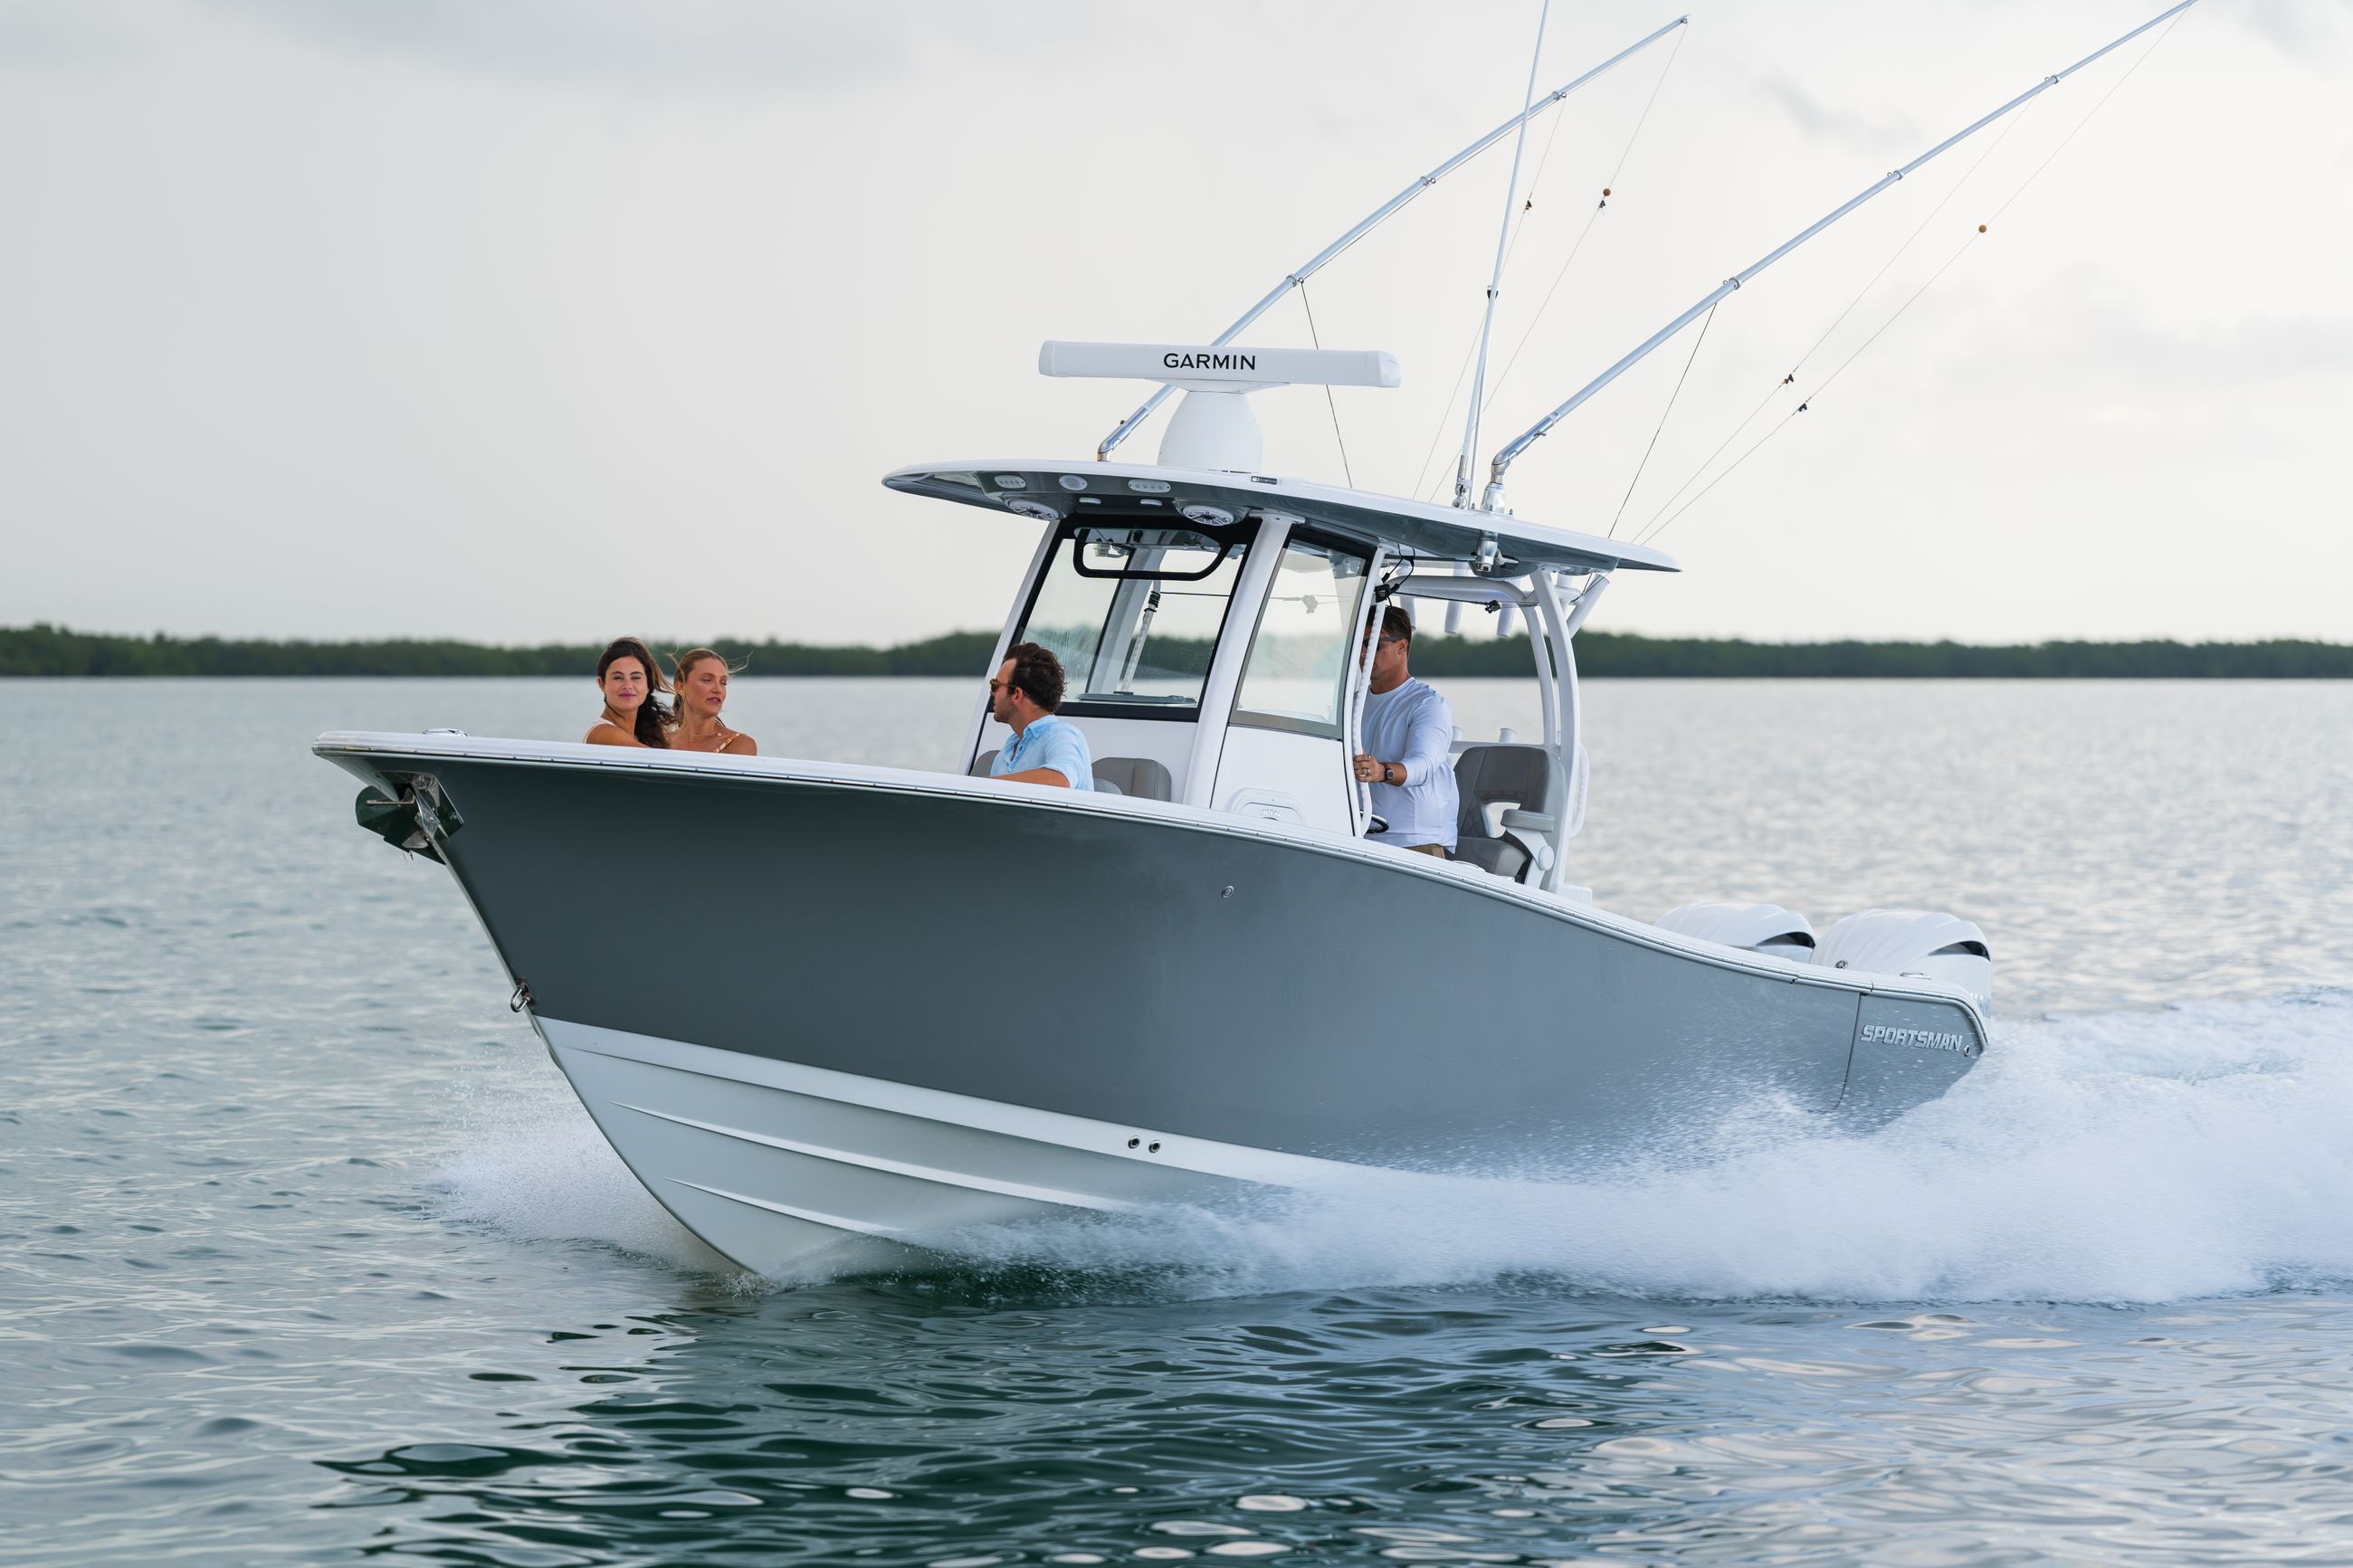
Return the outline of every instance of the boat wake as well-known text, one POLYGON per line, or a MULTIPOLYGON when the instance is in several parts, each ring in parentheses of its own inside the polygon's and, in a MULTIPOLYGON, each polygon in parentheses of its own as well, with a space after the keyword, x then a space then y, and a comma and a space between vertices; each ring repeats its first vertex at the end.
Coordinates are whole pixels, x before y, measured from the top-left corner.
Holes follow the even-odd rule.
MULTIPOLYGON (((1765 1105, 1610 1171, 1518 1176, 1373 1174, 1343 1191, 1270 1193, 1234 1207, 1173 1206, 966 1230, 939 1242, 944 1269, 1009 1275, 1055 1289, 1190 1297, 1526 1280, 1645 1297, 1872 1302, 2032 1300, 2138 1303, 2262 1291, 2353 1279, 2353 992, 2318 991, 2261 1002, 2212 1003, 2004 1025, 1982 1064, 1944 1097, 1869 1133, 1845 1134, 1804 1113, 1765 1105)), ((454 1214, 522 1238, 596 1241, 698 1271, 724 1267, 647 1197, 559 1082, 486 1120, 440 1174, 454 1214)))
POLYGON ((697 1273, 733 1274, 740 1271, 661 1209, 599 1132, 585 1108, 543 1054, 536 1052, 483 1079, 463 1083, 452 1115, 451 1147, 427 1177, 445 1219, 486 1228, 515 1241, 586 1243, 627 1252, 674 1268, 697 1273))

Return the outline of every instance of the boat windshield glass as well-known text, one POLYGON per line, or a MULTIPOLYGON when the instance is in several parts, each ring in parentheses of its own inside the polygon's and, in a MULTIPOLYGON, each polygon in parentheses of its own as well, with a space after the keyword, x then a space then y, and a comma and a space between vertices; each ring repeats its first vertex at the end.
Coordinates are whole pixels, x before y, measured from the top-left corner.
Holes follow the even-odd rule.
POLYGON ((1295 536, 1284 546, 1242 677, 1233 722, 1246 726, 1284 730, 1335 739, 1342 737, 1346 656, 1356 625, 1367 563, 1364 557, 1295 536))
POLYGON ((1068 682, 1061 712, 1192 719, 1195 715, 1247 546, 1248 529, 1214 531, 1107 525, 1092 522, 1069 528, 1050 558, 1017 639, 1037 642, 1056 653, 1068 682))

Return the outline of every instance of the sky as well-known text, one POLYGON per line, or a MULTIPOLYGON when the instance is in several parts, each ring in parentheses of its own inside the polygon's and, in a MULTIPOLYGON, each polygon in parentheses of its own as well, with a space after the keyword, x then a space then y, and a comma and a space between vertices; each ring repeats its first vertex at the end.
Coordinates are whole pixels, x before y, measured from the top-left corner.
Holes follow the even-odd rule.
MULTIPOLYGON (((618 633, 882 643, 999 624, 1035 542, 1032 524, 882 489, 891 468, 955 459, 1083 457, 1148 388, 1038 376, 1042 339, 1201 342, 1376 205, 1521 104, 1539 0, 976 4, 969 0, 0 0, 0 621, 142 633, 590 642, 618 633)), ((1684 572, 1621 574, 1594 629, 1767 638, 2353 637, 2353 8, 2339 0, 2206 0, 1918 173, 1753 281, 1538 442, 1513 470, 1509 502, 1525 519, 1655 538, 1684 572)), ((1482 458, 1718 283, 1894 166, 2159 9, 2161 0, 1697 0, 1690 24, 1533 125, 1498 320, 1482 458)), ((1427 494, 1461 441, 1460 375, 1474 335, 1510 171, 1509 141, 1424 195, 1308 286, 1320 342, 1396 353, 1403 386, 1258 394, 1269 471, 1427 494)), ((1535 68, 1546 91, 1680 14, 1669 5, 1557 0, 1535 68)), ((1310 325, 1294 298, 1242 342, 1304 345, 1310 325)))

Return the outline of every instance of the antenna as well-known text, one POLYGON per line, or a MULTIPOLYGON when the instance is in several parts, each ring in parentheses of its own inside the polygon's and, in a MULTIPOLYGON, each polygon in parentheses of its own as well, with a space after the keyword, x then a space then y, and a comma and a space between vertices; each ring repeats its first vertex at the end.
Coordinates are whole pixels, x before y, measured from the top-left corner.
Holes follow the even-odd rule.
POLYGON ((1040 345, 1039 371, 1048 376, 1149 380, 1185 390, 1187 395, 1165 432, 1157 461, 1163 467, 1242 472, 1260 468, 1262 452, 1261 430, 1248 403, 1249 393, 1293 384, 1396 387, 1402 382, 1398 362, 1386 352, 1198 345, 1048 342, 1040 345))
POLYGON ((1478 443, 1484 381, 1496 303, 1518 195, 1518 184, 1529 114, 1533 108, 1535 79, 1551 0, 1544 0, 1529 70, 1490 284, 1487 290, 1461 450, 1459 458, 1453 503, 1456 508, 1468 507, 1472 485, 1471 474, 1478 443))

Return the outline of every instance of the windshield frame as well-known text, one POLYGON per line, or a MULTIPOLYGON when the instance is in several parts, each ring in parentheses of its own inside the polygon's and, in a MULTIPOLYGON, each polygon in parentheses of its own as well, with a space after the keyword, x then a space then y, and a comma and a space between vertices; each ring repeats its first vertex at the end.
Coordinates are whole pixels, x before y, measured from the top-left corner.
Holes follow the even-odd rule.
MULTIPOLYGON (((1264 531, 1264 519, 1257 512, 1230 524, 1203 525, 1155 509, 1121 507, 1073 515, 1057 524, 1015 618, 1008 647, 1029 636, 1039 602, 1050 581, 1062 571, 1093 582, 1183 584, 1206 581, 1230 561, 1235 569, 1235 589, 1227 594, 1210 645, 1210 670, 1224 649, 1243 574, 1264 531), (1082 567, 1082 532, 1130 528, 1161 529, 1200 535, 1225 546, 1208 570, 1201 573, 1112 572, 1082 567)), ((1204 671, 1200 689, 1187 701, 1117 698, 1077 689, 1077 681, 1055 711, 1056 716, 1198 723, 1208 691, 1210 671, 1204 671)))
POLYGON ((1071 568, 1080 577, 1097 580, 1170 582, 1200 582, 1209 578, 1231 555, 1233 545, 1247 540, 1235 538, 1240 525, 1213 528, 1185 523, 1179 527, 1156 519, 1142 523, 1120 522, 1110 526, 1096 519, 1072 518, 1062 526, 1069 538, 1071 568), (1219 547, 1206 566, 1195 572, 1124 567, 1110 570, 1091 566, 1085 562, 1085 533, 1108 533, 1144 528, 1192 534, 1219 547))

